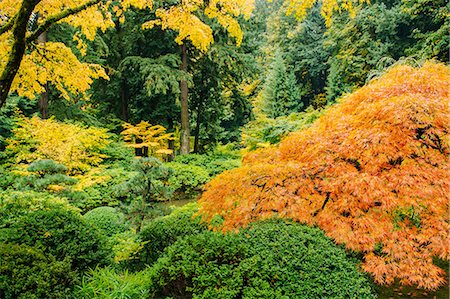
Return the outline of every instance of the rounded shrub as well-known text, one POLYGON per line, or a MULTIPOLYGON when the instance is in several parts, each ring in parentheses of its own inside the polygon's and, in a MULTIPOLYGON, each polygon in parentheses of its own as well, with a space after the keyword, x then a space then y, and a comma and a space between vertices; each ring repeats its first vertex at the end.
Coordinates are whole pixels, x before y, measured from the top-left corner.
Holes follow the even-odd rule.
POLYGON ((74 282, 76 278, 76 274, 71 268, 70 258, 58 262, 52 255, 45 254, 41 251, 35 248, 24 245, 0 243, 0 298, 15 299, 66 298, 70 291, 68 286, 74 282))
POLYGON ((198 208, 195 203, 191 203, 175 210, 169 215, 155 219, 142 229, 140 233, 140 237, 144 245, 140 253, 140 258, 143 263, 147 264, 151 264, 157 260, 165 249, 166 248, 174 243, 180 238, 191 235, 197 234, 206 230, 208 228, 204 225, 200 223, 200 218, 193 218, 193 215, 197 212, 198 208))
POLYGON ((345 251, 336 245, 317 228, 311 228, 295 223, 272 220, 254 224, 236 234, 226 234, 206 232, 180 239, 167 249, 165 253, 147 273, 152 285, 153 296, 157 298, 251 298, 375 298, 370 280, 359 271, 356 262, 347 256, 345 251))
POLYGON ((204 184, 208 182, 210 178, 208 171, 203 168, 199 166, 191 165, 181 163, 173 162, 165 164, 173 171, 169 179, 169 183, 172 188, 177 192, 183 192, 181 193, 191 194, 201 190, 203 188, 204 184))
POLYGON ((127 226, 125 222, 125 218, 124 214, 118 211, 112 207, 98 207, 86 213, 84 216, 88 223, 99 228, 105 236, 110 237, 119 233, 125 232, 127 230, 127 226))
MULTIPOLYGON (((17 251, 17 259, 22 259, 28 268, 16 269, 15 258, 11 256, 13 250, 9 247, 3 247, 2 270, 2 281, 18 281, 17 275, 21 271, 30 271, 30 277, 42 273, 44 278, 49 275, 49 283, 36 284, 18 283, 16 289, 14 285, 1 285, 0 293, 16 294, 10 298, 23 296, 28 299, 25 294, 32 293, 38 288, 42 292, 51 294, 53 287, 51 281, 58 281, 60 288, 71 288, 73 281, 66 277, 70 271, 77 275, 89 268, 108 263, 112 251, 107 245, 106 239, 97 228, 92 226, 79 214, 78 210, 68 205, 66 201, 53 196, 32 192, 11 192, 9 193, 0 193, 0 243, 4 246, 12 246, 23 249, 17 251)), ((40 298, 54 298, 51 296, 41 296, 40 298)))

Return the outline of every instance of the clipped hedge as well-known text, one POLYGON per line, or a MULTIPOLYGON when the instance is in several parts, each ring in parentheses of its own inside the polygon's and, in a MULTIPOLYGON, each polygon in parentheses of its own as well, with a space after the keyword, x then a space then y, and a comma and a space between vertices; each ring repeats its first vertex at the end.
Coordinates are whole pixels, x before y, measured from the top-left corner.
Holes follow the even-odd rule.
POLYGON ((375 298, 371 284, 368 278, 358 270, 356 262, 350 259, 342 248, 338 247, 317 228, 310 228, 299 224, 274 220, 253 224, 250 228, 242 230, 237 234, 222 234, 208 231, 180 239, 167 249, 163 257, 159 259, 149 271, 148 277, 152 284, 150 288, 155 298, 214 298, 218 299, 245 298, 251 299, 286 298, 375 298))

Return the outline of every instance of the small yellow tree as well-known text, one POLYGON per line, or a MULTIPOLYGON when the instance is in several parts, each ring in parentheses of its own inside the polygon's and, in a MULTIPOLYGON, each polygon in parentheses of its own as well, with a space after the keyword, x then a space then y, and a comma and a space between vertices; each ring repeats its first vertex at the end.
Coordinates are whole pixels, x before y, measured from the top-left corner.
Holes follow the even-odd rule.
POLYGON ((15 162, 18 164, 29 163, 39 159, 50 159, 67 166, 69 173, 83 172, 87 171, 93 166, 100 164, 106 156, 100 152, 109 144, 108 137, 106 129, 94 128, 86 128, 73 124, 60 123, 52 119, 43 120, 37 117, 31 118, 21 118, 18 123, 18 127, 13 130, 13 137, 7 140, 7 151, 14 155, 15 162))
POLYGON ((174 133, 166 133, 166 128, 160 125, 152 125, 146 121, 142 121, 135 125, 127 123, 123 124, 124 130, 120 133, 123 135, 124 141, 128 143, 129 146, 135 149, 137 155, 146 157, 151 156, 162 158, 172 154, 173 150, 169 148, 169 141, 175 140, 174 133))

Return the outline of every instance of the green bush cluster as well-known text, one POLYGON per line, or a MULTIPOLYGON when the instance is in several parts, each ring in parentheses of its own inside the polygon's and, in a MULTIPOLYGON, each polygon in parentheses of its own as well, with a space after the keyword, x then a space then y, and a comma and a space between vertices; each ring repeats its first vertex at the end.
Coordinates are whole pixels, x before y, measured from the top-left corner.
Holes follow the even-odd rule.
POLYGON ((207 183, 210 179, 209 173, 203 168, 199 166, 191 165, 175 162, 170 162, 165 165, 172 170, 172 174, 169 178, 169 184, 174 191, 178 193, 182 193, 188 196, 200 191, 205 183, 207 183))
POLYGON ((202 190, 203 186, 213 178, 224 171, 239 167, 241 164, 241 159, 239 151, 235 147, 233 143, 228 145, 218 145, 214 151, 206 154, 194 154, 177 156, 174 160, 175 161, 165 164, 174 171, 173 172, 169 180, 170 185, 178 195, 183 194, 192 197, 199 193, 202 190))
POLYGON ((42 177, 45 175, 58 174, 62 174, 67 172, 67 167, 62 164, 58 163, 55 161, 48 159, 40 159, 42 160, 37 160, 33 162, 28 166, 27 170, 30 172, 36 173, 38 176, 42 177))
POLYGON ((46 254, 42 251, 31 246, 5 243, 0 243, 0 298, 11 299, 30 299, 53 298, 65 298, 70 292, 70 285, 76 281, 76 272, 71 269, 70 259, 56 260, 54 256, 46 254))
POLYGON ((102 206, 89 211, 83 216, 90 225, 95 226, 101 230, 106 237, 111 237, 117 234, 122 233, 126 231, 128 227, 125 221, 125 215, 114 208, 110 207, 102 206))
POLYGON ((7 167, 0 165, 0 190, 6 190, 14 187, 15 182, 19 179, 19 176, 13 172, 7 167))
POLYGON ((76 298, 213 298, 224 299, 241 298, 256 299, 275 298, 279 299, 300 298, 375 298, 373 286, 367 276, 359 271, 356 260, 346 254, 344 249, 337 246, 318 229, 287 221, 276 219, 255 223, 237 233, 222 234, 209 231, 193 216, 198 209, 194 203, 173 211, 170 215, 155 220, 143 229, 140 235, 145 244, 141 252, 141 263, 146 263, 149 267, 133 273, 121 272, 110 268, 96 269, 88 273, 76 289, 76 298))
POLYGON ((282 116, 275 118, 259 118, 248 123, 242 130, 242 145, 248 150, 254 150, 261 147, 265 147, 269 145, 279 143, 283 137, 292 132, 304 129, 308 127, 317 119, 322 115, 323 111, 319 110, 315 110, 310 107, 303 112, 293 113, 287 116, 282 116))
POLYGON ((241 159, 240 155, 237 150, 228 149, 229 146, 219 146, 214 152, 207 154, 194 154, 177 156, 174 161, 175 162, 191 166, 195 166, 203 168, 208 174, 212 178, 224 171, 232 169, 241 166, 240 158, 241 159))
POLYGON ((140 238, 144 245, 140 253, 140 259, 143 264, 152 264, 159 258, 166 248, 174 243, 179 239, 188 236, 197 234, 206 230, 207 228, 205 225, 201 224, 199 218, 193 218, 198 209, 197 205, 194 202, 177 209, 170 214, 166 216, 155 219, 142 229, 140 233, 140 238))
POLYGON ((97 228, 92 226, 79 214, 78 210, 72 207, 64 200, 45 193, 9 191, 0 193, 0 293, 6 298, 58 298, 59 294, 71 288, 74 282, 74 278, 89 268, 106 264, 110 261, 111 249, 107 246, 106 239, 97 228), (36 297, 30 297, 26 294, 37 294, 36 297))
POLYGON ((274 220, 255 224, 237 234, 225 234, 206 232, 180 239, 166 249, 165 253, 153 266, 149 272, 148 277, 152 294, 156 298, 252 298, 368 298, 375 298, 369 279, 359 272, 355 261, 350 260, 343 249, 338 247, 318 229, 279 220, 274 220))

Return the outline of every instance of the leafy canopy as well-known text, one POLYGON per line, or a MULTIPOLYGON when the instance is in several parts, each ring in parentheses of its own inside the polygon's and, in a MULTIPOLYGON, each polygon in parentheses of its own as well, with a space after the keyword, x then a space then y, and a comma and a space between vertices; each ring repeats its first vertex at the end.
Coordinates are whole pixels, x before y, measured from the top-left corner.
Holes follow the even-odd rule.
POLYGON ((395 66, 384 75, 352 94, 344 98, 340 104, 329 110, 310 128, 290 135, 276 148, 255 151, 244 158, 244 167, 221 174, 209 184, 200 202, 203 219, 210 222, 216 214, 224 217, 223 230, 231 230, 246 225, 255 220, 276 215, 319 227, 338 243, 345 244, 347 248, 362 253, 364 257, 363 269, 372 274, 377 283, 390 284, 397 278, 403 285, 415 284, 422 288, 434 289, 445 283, 444 271, 433 264, 433 256, 448 260, 450 251, 448 206, 450 174, 448 170, 449 142, 449 93, 450 71, 445 65, 428 62, 418 69, 404 65, 395 66))

